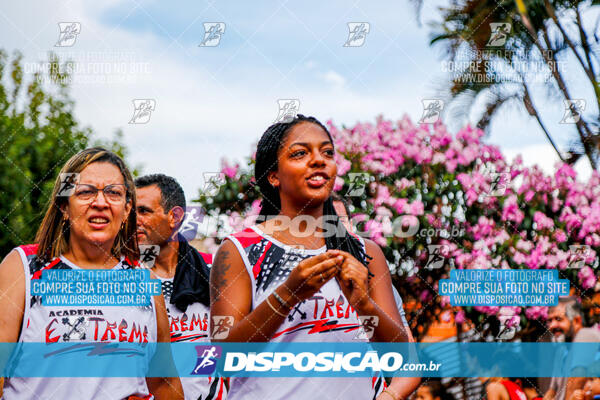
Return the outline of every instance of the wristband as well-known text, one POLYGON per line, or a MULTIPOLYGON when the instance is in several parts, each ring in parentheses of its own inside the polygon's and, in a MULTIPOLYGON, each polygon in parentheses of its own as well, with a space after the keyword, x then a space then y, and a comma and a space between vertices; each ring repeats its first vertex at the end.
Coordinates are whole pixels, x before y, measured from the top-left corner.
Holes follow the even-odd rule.
POLYGON ((283 317, 286 317, 287 315, 278 311, 270 302, 268 297, 267 296, 266 301, 267 303, 272 310, 277 314, 283 317))
POLYGON ((393 390, 388 385, 388 387, 384 389, 382 393, 385 393, 392 397, 395 400, 400 400, 400 396, 393 390))
POLYGON ((284 300, 281 297, 276 291, 272 291, 274 292, 272 293, 275 298, 281 305, 282 306, 289 310, 291 310, 292 307, 284 300))
POLYGON ((394 400, 396 400, 396 398, 389 392, 385 389, 382 392, 382 394, 385 394, 392 398, 394 400))

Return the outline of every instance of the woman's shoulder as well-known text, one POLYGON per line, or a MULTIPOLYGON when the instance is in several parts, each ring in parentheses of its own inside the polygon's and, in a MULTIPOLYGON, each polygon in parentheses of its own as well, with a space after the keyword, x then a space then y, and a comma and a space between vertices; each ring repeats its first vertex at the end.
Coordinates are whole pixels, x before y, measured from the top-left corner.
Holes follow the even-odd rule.
MULTIPOLYGON (((22 257, 19 252, 16 248, 9 252, 6 256, 0 263, 0 282, 11 285, 16 281, 21 281, 25 273, 24 268, 22 257)), ((1 284, 0 287, 4 287, 1 284)))
POLYGON ((359 241, 362 240, 364 247, 365 251, 368 255, 372 257, 379 256, 383 256, 383 252, 381 248, 377 243, 370 239, 366 238, 360 237, 359 241))
POLYGON ((212 271, 226 263, 230 263, 234 260, 239 263, 243 264, 242 252, 245 252, 245 236, 241 234, 243 231, 241 232, 237 232, 228 236, 221 242, 212 259, 211 271, 212 271))
POLYGON ((19 254, 19 248, 15 248, 10 251, 0 263, 0 270, 12 269, 18 267, 22 270, 22 258, 20 254, 19 254))
MULTIPOLYGON (((262 231, 258 225, 254 225, 244 229, 231 234, 224 239, 228 239, 234 242, 238 242, 243 248, 248 248, 246 247, 259 243, 263 239, 263 235, 260 234, 262 231)), ((223 243, 227 242, 227 240, 223 240, 225 241, 223 243)))
POLYGON ((38 250, 38 244, 27 244, 25 245, 21 245, 16 247, 9 252, 0 265, 2 269, 6 272, 7 269, 13 271, 14 274, 22 275, 23 269, 24 266, 28 266, 32 273, 41 268, 45 265, 38 258, 37 254, 38 250))

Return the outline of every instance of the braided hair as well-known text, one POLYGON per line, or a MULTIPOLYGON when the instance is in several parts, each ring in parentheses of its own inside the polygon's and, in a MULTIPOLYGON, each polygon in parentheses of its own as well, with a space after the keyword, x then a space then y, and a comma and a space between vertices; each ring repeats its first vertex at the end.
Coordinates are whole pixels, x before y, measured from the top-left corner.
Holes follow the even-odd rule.
MULTIPOLYGON (((259 219, 265 220, 280 213, 281 205, 278 189, 272 186, 267 179, 270 172, 278 169, 278 153, 281 148, 286 136, 295 125, 304 122, 314 123, 324 129, 333 145, 333 140, 330 133, 326 127, 314 117, 298 114, 293 119, 287 122, 277 122, 268 127, 257 144, 255 171, 255 179, 263 199, 259 219)), ((323 215, 324 219, 333 223, 338 228, 335 235, 326 235, 325 239, 327 249, 336 249, 348 252, 365 265, 367 265, 370 258, 357 238, 350 234, 341 223, 333 205, 333 200, 331 196, 323 203, 323 215)))

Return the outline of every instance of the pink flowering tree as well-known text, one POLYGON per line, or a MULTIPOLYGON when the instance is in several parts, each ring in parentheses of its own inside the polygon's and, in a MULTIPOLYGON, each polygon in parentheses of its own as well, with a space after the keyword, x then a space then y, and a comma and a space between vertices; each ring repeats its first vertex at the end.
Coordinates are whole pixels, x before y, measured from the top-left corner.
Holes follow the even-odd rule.
MULTIPOLYGON (((507 161, 497 147, 483 143, 481 130, 465 127, 453 136, 442 123, 415 125, 406 117, 396 122, 380 118, 373 123, 359 123, 352 127, 338 127, 330 121, 328 125, 335 142, 338 170, 335 191, 347 201, 355 231, 375 241, 384 251, 396 286, 406 302, 419 304, 410 316, 412 326, 418 335, 425 333, 415 328, 426 326, 437 311, 450 308, 447 297, 438 296, 438 280, 448 278, 450 269, 477 269, 500 268, 525 269, 557 269, 561 279, 569 279, 572 295, 579 296, 586 305, 599 290, 597 253, 600 249, 600 176, 596 171, 586 184, 578 181, 574 170, 567 164, 558 164, 553 175, 546 175, 537 166, 527 168, 519 157, 512 162, 507 161)), ((209 215, 227 215, 228 224, 219 223, 215 229, 239 230, 253 223, 260 207, 260 197, 252 179, 253 161, 251 156, 244 167, 223 162, 224 183, 215 196, 199 196, 209 215)), ((520 338, 535 340, 544 330, 547 307, 475 307, 452 307, 458 325, 465 324, 489 337, 498 333, 502 327, 515 327, 520 338)), ((219 241, 210 236, 206 242, 214 247, 219 241)))

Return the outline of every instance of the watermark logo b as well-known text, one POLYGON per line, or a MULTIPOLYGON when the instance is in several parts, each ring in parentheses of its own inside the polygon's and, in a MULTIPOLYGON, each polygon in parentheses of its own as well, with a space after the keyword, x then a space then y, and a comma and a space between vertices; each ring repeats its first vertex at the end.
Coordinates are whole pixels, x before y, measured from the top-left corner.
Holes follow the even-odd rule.
POLYGON ((74 45, 76 41, 77 37, 81 31, 81 24, 78 22, 62 22, 58 23, 60 32, 59 37, 54 47, 70 47, 74 45))
POLYGON ((300 103, 299 99, 278 99, 278 114, 274 122, 275 123, 287 123, 291 121, 295 118, 299 111, 300 103))
POLYGON ((433 245, 428 245, 428 259, 424 268, 429 270, 438 269, 443 267, 445 262, 445 256, 442 254, 450 249, 448 245, 435 245, 431 244, 433 245))
POLYGON ((153 99, 133 99, 134 109, 134 114, 128 124, 144 124, 150 121, 151 113, 156 109, 156 101, 153 99))
POLYGON ((199 45, 199 47, 215 47, 219 45, 222 36, 225 32, 225 28, 226 26, 224 22, 207 22, 203 24, 205 31, 204 37, 202 41, 199 45))
POLYGON ((348 25, 349 32, 348 34, 348 38, 344 44, 344 47, 361 47, 365 42, 367 34, 370 32, 370 24, 367 22, 349 22, 348 25))
POLYGON ((60 181, 61 183, 58 191, 56 194, 57 197, 68 197, 72 195, 75 191, 76 185, 79 181, 79 173, 60 173, 60 181))
POLYGON ((565 110, 563 117, 560 122, 562 124, 575 124, 580 121, 582 112, 586 109, 586 103, 585 99, 574 99, 572 100, 564 100, 565 110))
POLYGON ((360 197, 364 194, 366 186, 369 182, 371 176, 367 173, 348 173, 349 179, 350 180, 348 189, 346 193, 346 197, 360 197))
POLYGON ((440 99, 422 99, 423 109, 423 113, 419 123, 424 124, 431 124, 435 123, 440 119, 442 111, 444 107, 444 102, 440 99))
POLYGON ((145 266, 149 268, 153 267, 158 256, 160 251, 160 246, 156 245, 139 245, 140 255, 140 262, 145 266))
POLYGON ((230 329, 232 328, 234 320, 234 316, 211 316, 211 337, 218 340, 225 339, 228 337, 230 329))
POLYGON ((504 46, 510 34, 512 26, 511 23, 505 22, 499 23, 490 23, 490 31, 491 29, 490 37, 486 45, 486 46, 491 47, 497 47, 504 46))

